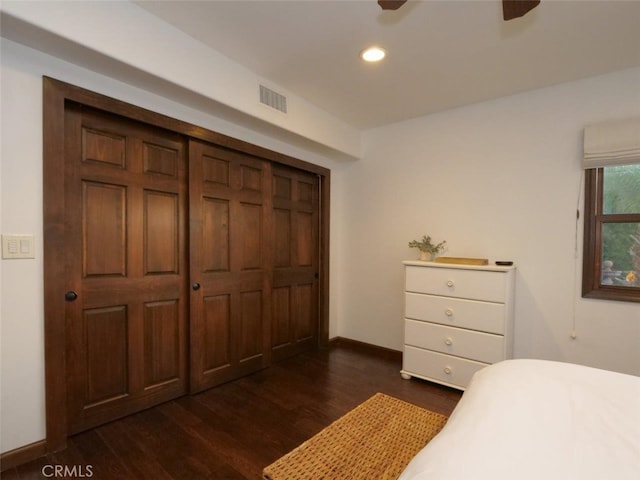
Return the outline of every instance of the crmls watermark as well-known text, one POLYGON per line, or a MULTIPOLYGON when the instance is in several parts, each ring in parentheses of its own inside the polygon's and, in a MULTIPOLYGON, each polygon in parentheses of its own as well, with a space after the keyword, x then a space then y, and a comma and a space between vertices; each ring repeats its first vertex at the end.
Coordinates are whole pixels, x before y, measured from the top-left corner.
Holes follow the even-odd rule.
POLYGON ((93 477, 93 465, 48 465, 42 466, 41 473, 45 478, 88 478, 93 477))

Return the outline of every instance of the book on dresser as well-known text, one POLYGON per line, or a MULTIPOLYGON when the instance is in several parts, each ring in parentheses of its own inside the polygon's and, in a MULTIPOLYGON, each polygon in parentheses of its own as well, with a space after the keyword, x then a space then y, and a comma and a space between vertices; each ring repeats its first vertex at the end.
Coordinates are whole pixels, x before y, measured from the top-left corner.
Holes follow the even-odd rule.
POLYGON ((417 261, 405 261, 404 336, 402 378, 416 377, 463 390, 467 387, 474 373, 485 366, 513 357, 515 266, 465 265, 417 261))

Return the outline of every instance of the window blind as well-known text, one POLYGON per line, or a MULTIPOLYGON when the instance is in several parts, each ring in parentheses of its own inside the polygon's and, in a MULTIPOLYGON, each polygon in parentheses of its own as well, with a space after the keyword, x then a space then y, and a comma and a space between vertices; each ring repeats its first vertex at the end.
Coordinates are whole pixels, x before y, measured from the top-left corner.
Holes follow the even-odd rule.
POLYGON ((640 117, 591 125, 584 128, 584 147, 583 168, 587 169, 618 165, 640 163, 640 117))

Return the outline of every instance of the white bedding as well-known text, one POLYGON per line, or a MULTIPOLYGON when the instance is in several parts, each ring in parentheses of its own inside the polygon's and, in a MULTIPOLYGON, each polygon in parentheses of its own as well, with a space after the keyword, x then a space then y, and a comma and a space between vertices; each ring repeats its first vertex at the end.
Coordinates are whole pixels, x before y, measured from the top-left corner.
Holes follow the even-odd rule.
POLYGON ((621 374, 572 364, 535 360, 508 360, 485 368, 477 372, 445 427, 410 463, 399 480, 640 480, 640 377, 621 374))

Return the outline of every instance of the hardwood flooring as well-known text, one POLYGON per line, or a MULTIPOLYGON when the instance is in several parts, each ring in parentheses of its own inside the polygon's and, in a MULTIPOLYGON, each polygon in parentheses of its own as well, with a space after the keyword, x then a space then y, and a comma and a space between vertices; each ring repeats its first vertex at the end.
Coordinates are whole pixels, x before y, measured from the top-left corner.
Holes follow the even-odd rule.
POLYGON ((67 449, 2 473, 4 480, 54 478, 55 468, 69 474, 63 478, 124 479, 260 479, 262 469, 377 392, 385 393, 440 413, 450 414, 460 398, 462 392, 419 380, 402 380, 399 373, 401 363, 399 354, 339 339, 329 349, 305 353, 276 364, 260 372, 193 396, 186 396, 71 437, 67 449))

